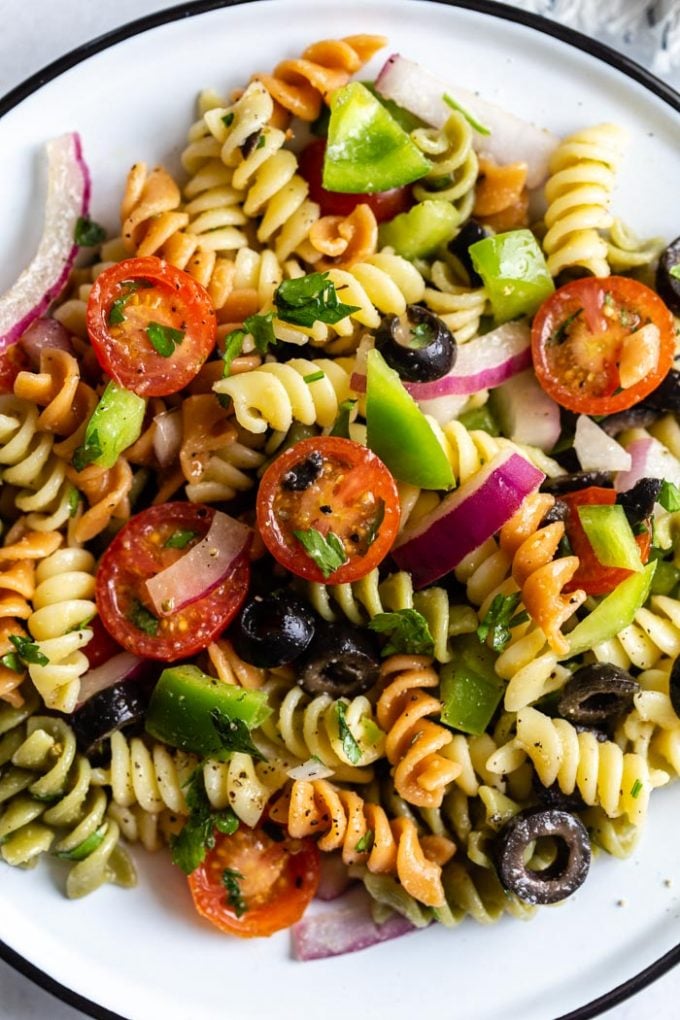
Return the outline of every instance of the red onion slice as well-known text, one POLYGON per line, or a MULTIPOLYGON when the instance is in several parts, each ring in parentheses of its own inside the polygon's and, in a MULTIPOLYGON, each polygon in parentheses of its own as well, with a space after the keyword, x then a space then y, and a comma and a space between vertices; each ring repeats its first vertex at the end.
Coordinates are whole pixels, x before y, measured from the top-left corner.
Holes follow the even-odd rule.
POLYGON ((642 478, 649 477, 669 480, 680 487, 680 463, 666 447, 656 439, 650 436, 635 439, 624 448, 631 457, 631 466, 629 471, 621 471, 616 475, 614 487, 617 491, 624 492, 629 490, 642 478))
POLYGON ((509 379, 497 389, 494 398, 494 409, 498 416, 503 434, 515 442, 533 446, 547 452, 553 449, 559 438, 561 431, 560 407, 541 387, 533 371, 529 369, 509 379))
POLYGON ((411 571, 415 588, 422 588, 454 569, 462 559, 497 532, 517 510, 526 496, 538 488, 545 476, 521 455, 513 451, 502 451, 473 477, 444 499, 436 509, 422 518, 410 529, 406 529, 391 552, 400 569, 411 571))
POLYGON ((166 467, 173 463, 179 454, 182 441, 182 432, 181 409, 177 408, 172 410, 162 412, 154 417, 153 449, 160 466, 166 467))
POLYGON ((128 652, 121 652, 99 666, 86 672, 81 679, 78 708, 95 695, 122 681, 135 678, 142 670, 146 661, 128 652))
POLYGON ((416 930, 407 919, 396 913, 381 925, 376 925, 371 916, 369 899, 362 889, 352 894, 335 910, 309 916, 294 925, 291 930, 294 956, 301 961, 324 959, 357 951, 404 935, 416 930))
POLYGON ((489 157, 500 164, 523 162, 527 164, 527 186, 535 189, 547 180, 549 159, 559 141, 556 135, 544 129, 536 127, 501 108, 460 87, 443 82, 416 63, 395 54, 390 56, 380 72, 375 83, 376 89, 381 96, 392 100, 435 127, 441 127, 452 114, 451 106, 444 102, 443 95, 447 94, 489 130, 490 134, 484 135, 474 131, 473 146, 481 155, 489 157))
POLYGON ((20 338, 20 344, 28 356, 34 368, 39 369, 41 353, 45 350, 61 350, 73 355, 74 351, 69 332, 58 320, 51 318, 39 318, 34 320, 20 338))
POLYGON ((161 618, 169 616, 201 598, 206 596, 222 583, 229 574, 234 562, 247 546, 251 537, 251 531, 247 526, 223 513, 216 511, 208 532, 203 539, 166 569, 146 581, 147 590, 156 611, 161 618))
POLYGON ((89 173, 82 154, 80 138, 77 133, 69 133, 47 142, 48 172, 48 187, 45 208, 43 234, 37 251, 31 262, 8 291, 0 299, 0 352, 16 342, 34 319, 40 316, 61 291, 65 284, 78 252, 74 237, 78 217, 87 215, 90 195, 90 182, 89 173))
POLYGON ((344 862, 340 853, 321 853, 320 858, 320 877, 316 895, 317 899, 327 902, 337 899, 346 891, 351 881, 348 874, 347 866, 344 862))
POLYGON ((632 458, 630 453, 587 416, 582 414, 578 417, 575 430, 574 446, 581 468, 585 471, 613 471, 629 472, 632 466, 632 458))

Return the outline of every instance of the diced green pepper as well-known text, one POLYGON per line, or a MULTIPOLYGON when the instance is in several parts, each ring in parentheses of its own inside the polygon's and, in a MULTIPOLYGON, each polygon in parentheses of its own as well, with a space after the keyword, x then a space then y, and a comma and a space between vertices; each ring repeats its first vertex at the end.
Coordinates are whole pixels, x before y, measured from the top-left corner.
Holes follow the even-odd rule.
POLYGON ((581 524, 597 558, 602 565, 638 571, 642 570, 640 551, 622 505, 611 505, 586 505, 577 507, 581 524))
POLYGON ((331 110, 323 171, 323 187, 331 191, 356 194, 378 192, 406 185, 424 176, 429 171, 431 164, 409 136, 365 86, 358 82, 352 82, 334 92, 330 102, 331 110))
POLYGON ((197 666, 185 665, 163 669, 150 700, 145 721, 146 731, 153 737, 173 746, 207 757, 225 760, 234 748, 225 747, 223 738, 214 721, 215 713, 228 722, 239 722, 250 730, 260 725, 271 713, 264 693, 229 684, 204 673, 197 666))
POLYGON ((485 732, 504 693, 505 685, 495 672, 494 667, 496 656, 487 646, 481 643, 474 633, 454 640, 452 644, 452 660, 441 667, 440 676, 440 697, 442 702, 441 721, 446 725, 469 734, 480 735, 485 732))
POLYGON ((409 134, 414 130, 426 126, 424 122, 416 115, 402 107, 393 100, 382 96, 377 92, 374 82, 366 81, 361 82, 366 88, 387 110, 392 117, 403 130, 409 134))
POLYGON ((78 471, 92 463, 103 468, 109 469, 113 467, 122 452, 140 437, 146 408, 146 400, 111 381, 107 385, 87 425, 83 444, 74 451, 73 463, 78 471))
POLYGON ((672 562, 661 559, 656 559, 656 569, 650 590, 652 595, 671 595, 671 594, 680 580, 680 570, 672 562))
POLYGON ((431 426, 401 382, 397 373, 387 365, 379 351, 374 349, 369 352, 367 360, 367 391, 366 408, 367 444, 383 461, 397 479, 426 489, 448 489, 454 485, 454 477, 450 463, 431 426))
POLYGON ((493 437, 501 435, 498 423, 491 406, 487 403, 481 407, 475 408, 460 415, 459 420, 464 427, 469 430, 483 430, 493 437))
POLYGON ((439 199, 428 200, 416 204, 409 210, 396 216, 391 220, 382 224, 379 229, 379 247, 391 246, 398 255, 410 260, 426 256, 453 237, 459 225, 459 216, 452 203, 439 199))
POLYGON ((529 229, 520 229, 485 238, 472 244, 469 249, 474 268, 483 280, 496 321, 500 323, 525 315, 533 315, 541 304, 554 290, 554 284, 538 242, 529 229))
POLYGON ((568 634, 569 650, 562 658, 570 658, 592 648, 604 641, 611 639, 632 622, 637 611, 645 602, 649 595, 657 563, 653 560, 642 571, 632 574, 622 582, 586 617, 568 634))

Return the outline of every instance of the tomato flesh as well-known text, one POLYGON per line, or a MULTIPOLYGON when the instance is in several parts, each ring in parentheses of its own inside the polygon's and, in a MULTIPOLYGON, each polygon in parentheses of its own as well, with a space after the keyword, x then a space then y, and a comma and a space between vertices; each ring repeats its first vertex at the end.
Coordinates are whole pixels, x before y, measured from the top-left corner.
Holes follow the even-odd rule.
POLYGON ((326 140, 322 138, 312 142, 302 151, 299 162, 299 172, 309 185, 309 197, 320 206, 322 215, 348 216, 358 204, 367 204, 373 212, 378 223, 390 220, 400 213, 408 210, 412 204, 411 186, 398 187, 382 192, 355 194, 335 192, 325 189, 322 184, 323 166, 326 140))
POLYGON ((88 300, 87 315, 88 334, 100 365, 116 382, 142 397, 163 396, 178 392, 193 380, 213 348, 216 340, 216 316, 209 294, 192 277, 155 256, 124 260, 101 273, 94 283, 88 300), (165 346, 152 343, 150 330, 158 332, 164 333, 165 346))
MULTIPOLYGON (((579 567, 573 578, 564 588, 567 593, 581 588, 589 595, 603 595, 612 591, 633 572, 625 568, 606 566, 600 563, 594 552, 579 518, 578 507, 589 505, 613 505, 616 500, 616 492, 612 489, 592 486, 588 488, 559 496, 570 507, 566 523, 566 533, 574 554, 579 557, 579 567)), ((650 529, 635 536, 643 565, 648 562, 651 545, 650 529)))
POLYGON ((635 280, 613 276, 605 278, 586 278, 573 281, 555 291, 541 306, 534 319, 532 329, 532 350, 536 375, 543 389, 564 407, 575 412, 595 415, 610 414, 629 408, 644 398, 658 386, 672 366, 674 351, 674 326, 670 311, 653 291, 635 280), (622 386, 622 365, 628 359, 625 346, 638 343, 641 350, 647 349, 642 331, 651 326, 656 344, 658 335, 658 356, 652 352, 650 367, 629 385, 622 386))
POLYGON ((264 543, 275 558, 291 572, 308 580, 333 584, 354 581, 364 576, 384 558, 395 540, 399 524, 399 504, 396 484, 391 474, 380 459, 364 446, 349 439, 327 436, 302 440, 276 459, 263 475, 257 497, 257 522, 264 543), (347 560, 329 575, 309 557, 295 531, 305 532, 318 531, 326 540, 331 532, 342 544, 347 560), (291 488, 290 478, 310 470, 317 472, 305 488, 291 488))
POLYGON ((204 861, 189 877, 189 884, 196 910, 220 930, 244 938, 268 936, 295 923, 301 917, 316 891, 319 881, 319 853, 314 841, 287 838, 276 842, 262 829, 250 829, 241 825, 237 832, 229 836, 216 833, 215 847, 208 853, 204 861), (225 875, 232 880, 225 883, 225 875))
POLYGON ((211 507, 179 502, 151 507, 132 518, 120 531, 102 557, 97 574, 96 587, 96 603, 103 624, 111 636, 127 650, 138 656, 170 662, 187 657, 203 649, 228 626, 244 599, 248 589, 250 570, 247 549, 237 557, 224 581, 209 593, 168 616, 156 618, 146 587, 146 581, 171 565, 207 534, 216 511, 211 507), (167 547, 165 542, 178 530, 193 531, 195 538, 182 550, 167 547))

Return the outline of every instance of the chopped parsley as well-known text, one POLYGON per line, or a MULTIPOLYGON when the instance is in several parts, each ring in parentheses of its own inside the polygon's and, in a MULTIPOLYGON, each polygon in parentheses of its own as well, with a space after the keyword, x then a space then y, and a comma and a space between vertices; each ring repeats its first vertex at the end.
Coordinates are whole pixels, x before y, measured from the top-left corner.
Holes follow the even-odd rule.
POLYGON ((11 671, 18 672, 23 672, 23 664, 19 656, 16 652, 8 652, 0 658, 0 664, 11 671))
POLYGON ((152 613, 138 600, 134 600, 128 614, 128 618, 137 629, 152 636, 156 636, 160 625, 159 619, 152 613))
POLYGON ((193 531, 185 529, 177 529, 167 539, 164 544, 164 548, 184 549, 193 539, 197 537, 197 533, 193 531))
POLYGON ((77 514, 80 504, 80 497, 77 489, 72 485, 69 490, 68 496, 69 516, 73 517, 77 514))
POLYGON ((223 123, 227 128, 231 127, 235 116, 234 112, 230 112, 221 117, 223 123))
POLYGON ((213 708, 210 713, 211 720, 221 742, 223 750, 246 753, 257 759, 264 760, 264 756, 252 742, 248 726, 243 720, 229 717, 217 708, 213 708))
POLYGON ((356 842, 355 851, 360 853, 364 852, 368 852, 372 849, 374 842, 374 832, 370 829, 356 842))
POLYGON ((188 783, 186 798, 189 814, 186 822, 180 833, 170 840, 172 859, 186 874, 191 874, 204 860, 206 852, 215 846, 214 830, 230 836, 239 828, 239 820, 229 807, 219 811, 213 810, 206 794, 202 768, 198 767, 193 774, 188 783))
MULTIPOLYGON (((94 462, 103 455, 103 450, 101 446, 97 430, 96 429, 89 434, 86 433, 85 442, 74 450, 72 461, 73 466, 77 472, 81 472, 90 464, 94 462)), ((71 507, 71 498, 69 495, 69 507, 71 507)))
POLYGON ((664 479, 662 482, 659 494, 657 500, 664 509, 669 512, 675 512, 680 510, 680 489, 673 483, 664 479))
POLYGON ((230 375, 232 362, 241 354, 246 333, 243 329, 237 329, 228 334, 225 341, 225 347, 223 357, 223 378, 227 378, 230 375))
POLYGON ((638 779, 636 779, 631 789, 631 796, 636 800, 643 788, 642 782, 638 779))
POLYGON ((271 311, 263 314, 255 314, 250 316, 245 319, 243 325, 246 332, 250 333, 253 337, 256 351, 263 356, 267 354, 270 347, 276 345, 277 341, 274 331, 273 324, 274 312, 271 311))
POLYGON ((248 908, 242 894, 240 884, 244 877, 242 873, 234 869, 227 868, 222 871, 222 883, 226 890, 227 894, 227 903, 233 910, 237 918, 240 918, 243 914, 247 912, 248 908))
POLYGON ((147 281, 137 280, 123 280, 120 285, 123 291, 120 297, 119 297, 112 302, 108 315, 108 323, 111 325, 118 325, 124 322, 125 318, 124 310, 126 305, 130 299, 140 288, 152 286, 147 281))
POLYGON ((487 136, 491 134, 490 129, 480 122, 476 117, 449 94, 444 93, 442 97, 443 101, 452 109, 462 114, 463 116, 472 127, 476 131, 480 134, 487 136))
POLYGON ((74 231, 74 239, 76 244, 82 247, 92 247, 97 245, 104 241, 107 235, 106 231, 102 226, 88 216, 81 216, 77 219, 74 231))
POLYGON ((510 595, 496 594, 484 618, 479 625, 476 632, 480 642, 485 643, 490 636, 491 646, 496 652, 502 652, 511 639, 510 629, 528 620, 528 615, 525 611, 513 616, 521 598, 521 593, 517 592, 510 595))
POLYGON ((429 655, 434 651, 434 641, 427 621, 421 613, 411 607, 397 611, 380 613, 373 617, 368 626, 374 632, 387 635, 389 640, 380 653, 384 656, 402 653, 406 654, 429 655))
POLYGON ((261 133, 255 147, 257 149, 263 148, 265 144, 266 140, 265 133, 261 133))
POLYGON ((49 664, 49 659, 40 649, 37 643, 31 640, 31 638, 14 634, 10 634, 9 639, 16 650, 17 655, 24 663, 45 666, 49 664))
POLYGON ((283 321, 305 327, 312 327, 317 321, 333 325, 353 312, 360 310, 358 306, 347 305, 339 301, 335 286, 329 278, 328 272, 313 273, 294 279, 285 280, 277 288, 274 295, 274 301, 279 316, 283 321))
POLYGON ((352 412, 358 400, 349 398, 343 401, 339 406, 338 413, 329 435, 345 438, 350 438, 349 433, 349 428, 352 412))
POLYGON ((680 262, 669 269, 669 275, 676 279, 680 279, 680 262))
POLYGON ((384 520, 385 512, 385 501, 379 498, 376 502, 376 513, 368 528, 365 542, 366 548, 370 547, 376 539, 380 528, 384 520))
POLYGON ((409 346, 414 349, 421 349, 431 344, 434 338, 434 332, 432 326, 426 322, 420 322, 410 330, 409 346))
POLYGON ((361 749, 350 729, 346 721, 345 715, 347 706, 344 701, 338 700, 335 704, 340 738, 342 743, 343 752, 351 764, 357 765, 361 759, 362 755, 361 749))
POLYGON ((157 353, 163 357, 168 358, 173 355, 177 346, 181 344, 185 336, 185 331, 166 326, 156 322, 150 322, 145 331, 150 343, 157 353))
POLYGON ((293 534, 302 545, 310 559, 319 567, 323 574, 324 578, 327 578, 349 559, 344 547, 338 536, 331 532, 325 537, 316 529, 311 528, 306 530, 294 530, 293 534))
POLYGON ((569 330, 571 326, 582 313, 585 310, 581 307, 576 310, 565 318, 562 322, 552 333, 548 342, 559 345, 562 344, 568 337, 569 330))

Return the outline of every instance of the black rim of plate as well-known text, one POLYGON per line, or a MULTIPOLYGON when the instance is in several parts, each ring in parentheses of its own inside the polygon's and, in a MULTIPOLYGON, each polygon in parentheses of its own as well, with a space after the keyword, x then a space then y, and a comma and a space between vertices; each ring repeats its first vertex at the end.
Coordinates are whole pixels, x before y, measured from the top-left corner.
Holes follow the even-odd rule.
MULTIPOLYGON (((620 71, 666 102, 673 109, 680 112, 680 93, 629 58, 597 40, 541 16, 489 0, 433 0, 444 5, 465 9, 524 25, 585 52, 620 71)), ((54 61, 6 94, 0 101, 0 118, 37 90, 69 69, 94 55, 127 39, 165 24, 224 8, 257 2, 257 0, 194 0, 143 17, 102 35, 78 47, 54 61)), ((639 992, 680 963, 680 943, 652 964, 615 988, 587 1004, 557 1018, 555 1020, 589 1020, 602 1014, 639 992)), ((0 941, 0 958, 29 979, 62 1001, 98 1020, 126 1020, 121 1016, 67 988, 0 941)))

